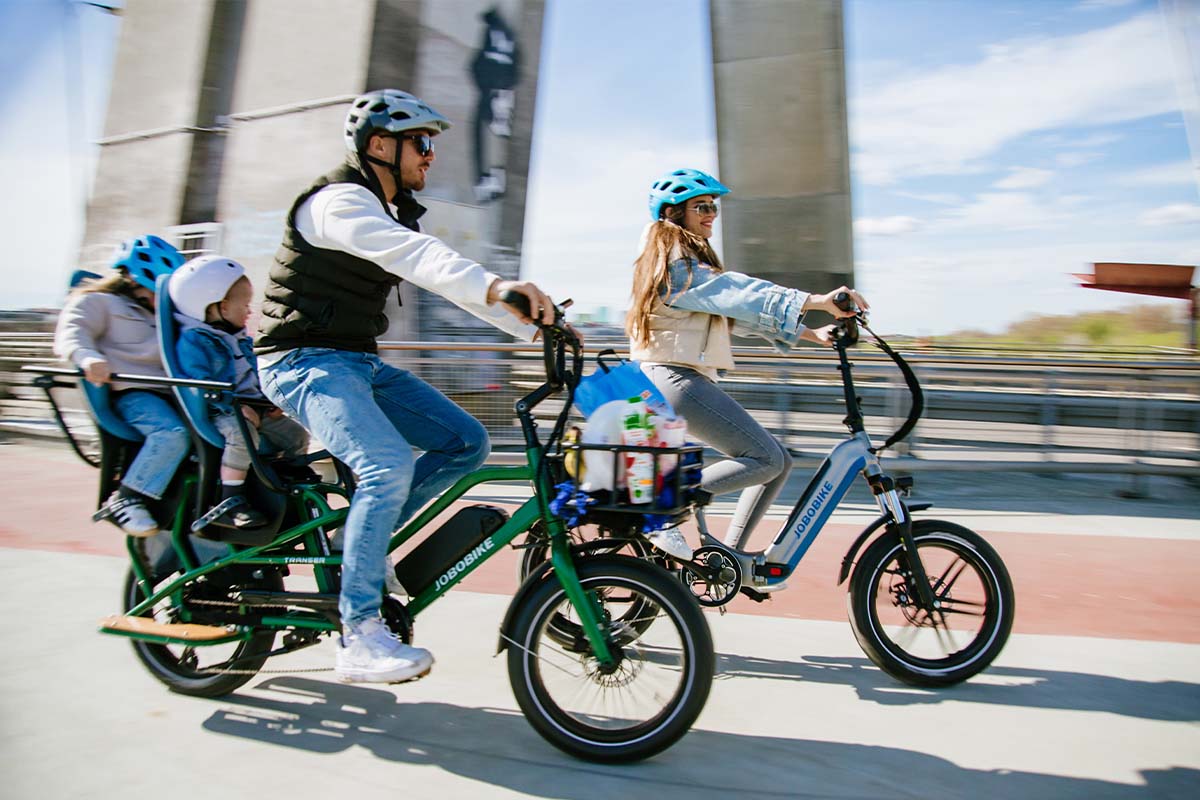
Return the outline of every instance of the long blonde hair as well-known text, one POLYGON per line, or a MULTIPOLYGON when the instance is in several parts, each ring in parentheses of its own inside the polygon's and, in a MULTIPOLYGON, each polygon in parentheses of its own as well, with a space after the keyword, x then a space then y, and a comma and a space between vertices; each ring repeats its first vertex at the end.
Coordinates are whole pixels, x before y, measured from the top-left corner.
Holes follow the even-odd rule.
POLYGON ((127 296, 134 299, 134 291, 141 286, 124 269, 114 269, 104 276, 87 280, 73 290, 71 294, 100 293, 107 293, 127 296))
POLYGON ((650 338, 649 321, 651 312, 664 287, 668 295, 687 290, 693 273, 689 265, 688 279, 683 286, 671 286, 669 267, 673 253, 681 253, 686 258, 694 258, 718 272, 724 271, 720 261, 708 241, 682 227, 685 208, 681 205, 665 205, 662 217, 648 228, 644 249, 634 263, 634 271, 631 307, 626 319, 625 330, 635 346, 646 347, 650 338))

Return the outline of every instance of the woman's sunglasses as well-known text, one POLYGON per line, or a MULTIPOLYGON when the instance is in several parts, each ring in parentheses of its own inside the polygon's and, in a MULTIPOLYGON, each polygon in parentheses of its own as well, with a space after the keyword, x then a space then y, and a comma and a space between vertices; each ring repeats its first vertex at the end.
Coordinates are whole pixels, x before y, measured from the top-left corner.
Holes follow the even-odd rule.
POLYGON ((692 210, 701 215, 719 215, 719 206, 714 202, 700 202, 692 206, 692 210))
POLYGON ((395 137, 402 140, 409 140, 413 142, 418 153, 422 158, 433 153, 435 149, 432 137, 426 134, 408 134, 395 137))

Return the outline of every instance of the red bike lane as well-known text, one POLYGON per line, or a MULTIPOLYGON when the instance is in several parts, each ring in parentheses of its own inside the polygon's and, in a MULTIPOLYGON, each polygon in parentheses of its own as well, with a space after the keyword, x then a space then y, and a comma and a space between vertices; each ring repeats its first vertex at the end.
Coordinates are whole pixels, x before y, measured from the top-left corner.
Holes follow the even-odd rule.
MULTIPOLYGON (((1015 632, 1188 643, 1200 643, 1200 540, 1000 531, 978 530, 998 550, 1012 575, 1016 599, 1015 632)), ((124 538, 110 525, 90 522, 96 499, 96 472, 68 454, 41 447, 7 445, 0 449, 0 485, 5 486, 4 515, 0 523, 0 547, 119 557, 126 553, 124 538)), ((730 612, 800 619, 840 621, 846 618, 845 586, 835 585, 842 557, 861 527, 833 522, 825 528, 788 582, 788 588, 761 604, 740 596, 729 605, 730 612)), ((467 591, 510 594, 516 589, 519 551, 507 549, 480 566, 460 587, 467 591)), ((709 514, 710 528, 719 538, 729 519, 709 514)), ((110 587, 102 587, 102 596, 111 596, 110 587)))

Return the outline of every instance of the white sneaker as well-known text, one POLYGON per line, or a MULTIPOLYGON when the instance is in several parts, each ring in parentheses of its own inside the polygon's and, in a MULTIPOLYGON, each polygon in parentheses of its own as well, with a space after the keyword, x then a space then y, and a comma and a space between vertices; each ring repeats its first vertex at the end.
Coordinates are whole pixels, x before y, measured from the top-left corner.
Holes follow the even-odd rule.
POLYGON ((657 548, 677 559, 688 561, 693 559, 693 550, 676 527, 671 529, 659 530, 645 534, 648 541, 657 548))
POLYGON ((335 672, 342 682, 370 682, 389 683, 406 681, 425 676, 431 669, 434 660, 429 651, 405 644, 387 628, 382 619, 376 618, 361 623, 341 636, 338 642, 335 672))
POLYGON ((94 521, 107 520, 121 528, 127 535, 137 537, 148 537, 159 533, 159 526, 144 504, 138 497, 132 496, 122 497, 118 492, 114 491, 99 510, 93 516, 94 521))

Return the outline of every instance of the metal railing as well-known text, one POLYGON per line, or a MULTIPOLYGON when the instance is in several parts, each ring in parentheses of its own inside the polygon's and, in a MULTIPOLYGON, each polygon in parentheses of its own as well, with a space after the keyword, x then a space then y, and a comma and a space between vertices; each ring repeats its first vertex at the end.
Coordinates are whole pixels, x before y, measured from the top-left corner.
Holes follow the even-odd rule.
MULTIPOLYGON (((895 467, 907 469, 994 469, 1147 473, 1200 475, 1200 358, 1127 354, 1122 358, 1071 358, 1057 354, 979 354, 901 346, 926 390, 926 413, 911 437, 887 454, 895 467)), ((823 350, 806 348, 786 355, 762 348, 735 348, 738 369, 721 386, 789 447, 802 464, 816 461, 844 435, 844 408, 835 357, 823 350)), ((382 357, 430 381, 485 424, 497 451, 521 447, 512 403, 542 380, 541 347, 527 344, 466 344, 454 342, 381 342, 382 357)), ((53 426, 47 404, 18 368, 25 363, 52 363, 49 334, 0 334, 0 430, 51 433, 53 426)), ((854 353, 855 377, 872 436, 879 440, 898 425, 907 412, 907 392, 896 368, 872 347, 859 347, 854 353)), ((68 423, 85 432, 89 424, 80 402, 68 402, 68 423)), ((589 343, 590 354, 611 346, 621 352, 624 342, 589 343)), ((550 419, 560 407, 549 400, 538 411, 550 419)))

